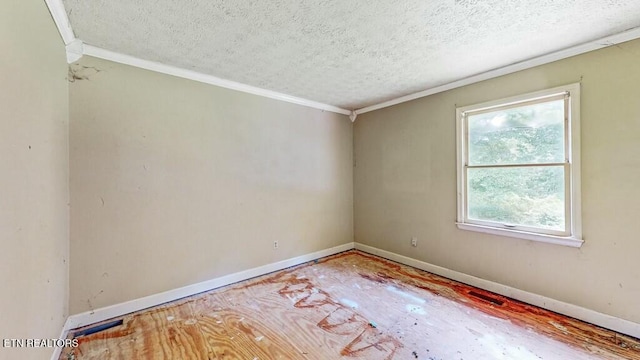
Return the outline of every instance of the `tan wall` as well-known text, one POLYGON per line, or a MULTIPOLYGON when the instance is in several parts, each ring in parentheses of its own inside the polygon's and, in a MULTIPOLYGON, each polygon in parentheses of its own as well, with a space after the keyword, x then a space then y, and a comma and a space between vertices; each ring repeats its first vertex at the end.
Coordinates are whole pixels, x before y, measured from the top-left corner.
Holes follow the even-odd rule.
MULTIPOLYGON (((0 338, 58 338, 67 314, 68 292, 68 229, 69 223, 68 196, 68 102, 67 67, 63 44, 44 2, 40 0, 6 0, 0 6, 0 246, 0 338)), ((49 357, 53 349, 10 349, 0 347, 0 359, 40 359, 49 357)))
POLYGON ((359 116, 354 128, 355 237, 356 241, 458 271, 640 323, 640 267, 637 262, 640 251, 640 55, 640 41, 635 41, 442 93, 359 116), (456 203, 455 107, 462 106, 580 81, 582 76, 582 168, 583 232, 586 243, 579 249, 458 230, 455 225, 456 203), (409 243, 412 236, 417 236, 419 246, 413 249, 409 243))
POLYGON ((71 313, 77 313, 180 287, 246 269, 351 242, 353 238, 352 195, 352 123, 344 116, 233 91, 84 56, 75 67, 78 77, 88 77, 70 84, 71 123, 70 177, 71 199, 71 313), (279 250, 271 248, 275 240, 279 241, 279 250))

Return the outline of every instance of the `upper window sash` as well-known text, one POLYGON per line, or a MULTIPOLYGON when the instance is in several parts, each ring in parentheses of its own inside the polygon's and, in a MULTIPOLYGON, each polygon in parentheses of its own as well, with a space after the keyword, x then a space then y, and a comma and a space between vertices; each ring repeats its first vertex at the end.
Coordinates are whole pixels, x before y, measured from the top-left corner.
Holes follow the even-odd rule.
POLYGON ((562 100, 564 105, 563 121, 564 149, 564 162, 570 162, 570 143, 569 110, 570 93, 566 91, 561 93, 517 102, 513 102, 502 105, 498 105, 461 112, 459 120, 463 122, 464 138, 464 165, 470 167, 479 167, 483 166, 490 167, 525 165, 544 164, 554 164, 561 165, 563 162, 510 162, 507 164, 486 164, 480 163, 470 164, 469 143, 470 145, 469 122, 469 117, 471 116, 507 110, 560 100, 562 100))

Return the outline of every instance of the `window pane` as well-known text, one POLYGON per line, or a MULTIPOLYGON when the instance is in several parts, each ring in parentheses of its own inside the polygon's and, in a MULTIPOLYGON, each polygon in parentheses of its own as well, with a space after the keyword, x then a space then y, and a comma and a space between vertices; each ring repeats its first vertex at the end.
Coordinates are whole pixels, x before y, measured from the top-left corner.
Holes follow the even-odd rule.
POLYGON ((547 102, 468 116, 469 141, 469 165, 515 164, 564 162, 564 100, 555 100, 547 102))
POLYGON ((520 225, 557 230, 565 230, 564 166, 540 166, 534 167, 499 168, 468 168, 468 215, 469 219, 488 221, 511 225, 520 225))

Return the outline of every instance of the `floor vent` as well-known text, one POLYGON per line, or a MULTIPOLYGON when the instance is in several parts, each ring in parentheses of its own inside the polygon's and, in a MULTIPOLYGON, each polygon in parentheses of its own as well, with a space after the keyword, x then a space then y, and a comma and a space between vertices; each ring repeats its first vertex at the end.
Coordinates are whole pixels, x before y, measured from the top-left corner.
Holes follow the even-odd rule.
POLYGON ((505 303, 502 301, 486 295, 478 293, 474 291, 469 291, 469 295, 476 297, 494 304, 500 306, 501 306, 505 303))
POLYGON ((81 330, 74 333, 74 338, 82 336, 86 336, 89 335, 109 329, 115 327, 120 326, 124 323, 122 319, 114 321, 113 321, 95 326, 93 327, 81 330))

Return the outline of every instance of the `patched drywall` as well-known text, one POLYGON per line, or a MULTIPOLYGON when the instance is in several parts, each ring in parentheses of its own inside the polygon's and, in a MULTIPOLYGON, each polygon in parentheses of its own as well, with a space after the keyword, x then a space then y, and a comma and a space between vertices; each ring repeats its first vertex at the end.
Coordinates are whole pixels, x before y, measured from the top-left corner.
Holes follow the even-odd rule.
MULTIPOLYGON (((39 0, 8 0, 2 2, 0 13, 0 124, 0 278, 0 339, 45 339, 58 338, 67 315, 68 293, 68 230, 69 222, 68 199, 68 101, 67 68, 64 46, 45 3, 39 0)), ((42 359, 51 356, 52 348, 8 348, 1 346, 0 359, 42 359)))
POLYGON ((640 269, 637 258, 640 250, 638 217, 640 213, 639 197, 640 169, 640 89, 640 40, 604 49, 358 116, 354 129, 355 241, 414 258, 457 271, 639 323, 640 269), (579 249, 465 231, 456 228, 456 177, 455 108, 570 83, 582 81, 581 125, 582 129, 582 219, 585 244, 579 249), (418 248, 411 247, 412 236, 418 237, 418 248))
POLYGON ((158 293, 243 270, 351 242, 353 238, 352 165, 352 124, 346 116, 259 97, 93 58, 85 57, 71 67, 75 81, 70 84, 71 120, 70 124, 71 254, 71 313, 77 313, 158 293), (273 249, 274 240, 279 242, 278 250, 273 249))
POLYGON ((211 1, 205 0, 185 2, 169 0, 117 0, 103 1, 63 0, 76 36, 87 44, 143 59, 157 62, 348 109, 356 109, 460 79, 634 28, 640 26, 640 2, 625 0, 539 1, 503 0, 377 1, 357 0, 345 1, 333 0, 211 1))

